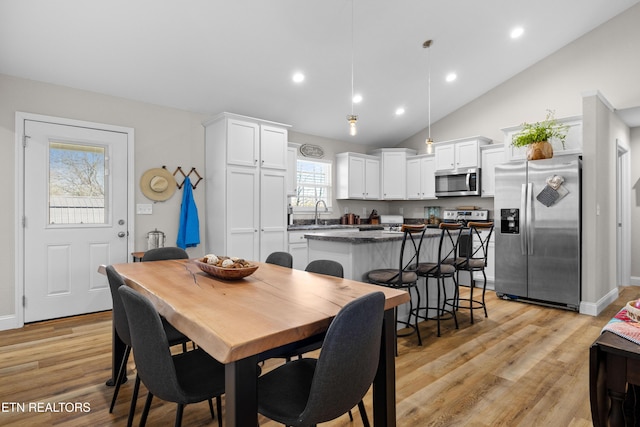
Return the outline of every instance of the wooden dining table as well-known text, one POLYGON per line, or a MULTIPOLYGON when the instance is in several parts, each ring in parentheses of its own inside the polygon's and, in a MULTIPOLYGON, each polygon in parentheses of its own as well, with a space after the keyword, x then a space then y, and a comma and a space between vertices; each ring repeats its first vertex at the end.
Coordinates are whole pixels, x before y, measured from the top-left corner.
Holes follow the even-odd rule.
POLYGON ((409 301, 409 295, 404 291, 262 263, 256 263, 259 267, 251 276, 238 280, 230 281, 217 279, 203 272, 190 260, 169 260, 142 263, 115 264, 115 268, 123 277, 126 284, 148 297, 161 315, 213 357, 225 365, 226 401, 226 426, 256 426, 258 401, 257 390, 258 364, 261 353, 324 332, 340 309, 351 300, 374 291, 382 291, 386 296, 379 364, 373 385, 374 426, 396 426, 395 389, 395 360, 394 356, 395 334, 394 307, 409 301))

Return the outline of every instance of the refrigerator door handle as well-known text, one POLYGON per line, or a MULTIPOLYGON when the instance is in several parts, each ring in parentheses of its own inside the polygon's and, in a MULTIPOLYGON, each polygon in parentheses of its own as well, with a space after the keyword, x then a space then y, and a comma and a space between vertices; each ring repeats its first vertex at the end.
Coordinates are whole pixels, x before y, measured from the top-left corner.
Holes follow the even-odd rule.
POLYGON ((522 225, 524 220, 526 225, 525 211, 527 203, 526 204, 527 190, 527 184, 522 184, 521 193, 521 197, 520 216, 519 220, 520 222, 519 226, 522 231, 520 234, 520 238, 521 254, 526 256, 527 252, 526 239, 527 231, 525 226, 522 225))
POLYGON ((526 225, 527 223, 526 229, 528 249, 527 253, 530 255, 533 255, 533 247, 534 233, 532 225, 533 221, 532 215, 533 195, 532 184, 530 181, 527 185, 527 204, 526 225))

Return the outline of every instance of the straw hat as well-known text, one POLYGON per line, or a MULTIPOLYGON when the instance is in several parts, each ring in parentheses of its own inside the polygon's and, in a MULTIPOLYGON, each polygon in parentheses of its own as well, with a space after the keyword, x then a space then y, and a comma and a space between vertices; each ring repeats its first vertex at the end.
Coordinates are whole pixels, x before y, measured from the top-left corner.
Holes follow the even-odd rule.
POLYGON ((148 198, 155 201, 165 201, 172 197, 176 189, 177 184, 172 174, 164 168, 155 168, 145 171, 140 180, 140 187, 143 194, 148 198))

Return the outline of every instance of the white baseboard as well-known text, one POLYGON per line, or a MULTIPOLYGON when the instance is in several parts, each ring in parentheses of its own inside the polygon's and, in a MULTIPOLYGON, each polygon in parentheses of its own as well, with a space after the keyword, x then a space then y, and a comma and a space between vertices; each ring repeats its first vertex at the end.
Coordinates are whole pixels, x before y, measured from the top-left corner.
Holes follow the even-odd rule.
POLYGON ((22 322, 19 322, 17 317, 15 316, 17 315, 7 315, 5 316, 0 316, 0 330, 6 330, 19 328, 23 326, 22 322))
POLYGON ((631 276, 630 279, 630 285, 633 286, 640 286, 640 277, 636 276, 631 276))
POLYGON ((619 295, 617 286, 610 291, 597 302, 595 303, 586 302, 582 301, 580 304, 580 308, 579 313, 588 315, 596 316, 603 311, 606 307, 612 303, 617 299, 619 295))

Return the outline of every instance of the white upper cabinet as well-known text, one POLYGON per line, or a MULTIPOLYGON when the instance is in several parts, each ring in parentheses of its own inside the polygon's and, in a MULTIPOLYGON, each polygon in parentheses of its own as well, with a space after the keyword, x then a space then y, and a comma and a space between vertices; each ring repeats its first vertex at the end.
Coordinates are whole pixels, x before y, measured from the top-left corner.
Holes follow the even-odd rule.
POLYGON ((263 261, 270 252, 287 250, 287 223, 286 219, 288 184, 287 125, 227 113, 223 113, 204 123, 205 130, 205 210, 207 214, 206 231, 206 252, 239 257, 255 261, 263 261))
POLYGON ((377 157, 356 153, 340 153, 336 155, 336 199, 369 199, 376 200, 380 198, 380 161, 377 157))
POLYGON ((475 168, 480 167, 480 147, 490 143, 490 139, 479 136, 437 143, 435 145, 435 162, 437 171, 451 171, 461 169, 475 168))
POLYGON ((281 170, 287 170, 287 164, 288 134, 287 129, 281 127, 277 127, 265 125, 260 125, 260 157, 261 167, 265 168, 281 170))
POLYGON ((255 123, 232 119, 228 119, 227 124, 227 140, 226 149, 227 157, 226 162, 231 165, 248 166, 257 166, 259 154, 258 152, 260 129, 259 125, 255 123))
POLYGON ((422 155, 420 156, 411 156, 407 158, 407 199, 435 199, 435 155, 422 155))
POLYGON ((505 162, 505 152, 503 144, 490 144, 482 147, 481 150, 481 197, 494 197, 495 193, 495 166, 505 162))
MULTIPOLYGON (((564 149, 561 142, 552 139, 550 142, 554 152, 554 156, 563 155, 571 155, 582 154, 582 116, 573 116, 571 117, 563 118, 556 120, 560 123, 563 123, 569 127, 565 140, 564 149)), ((526 147, 515 147, 511 145, 512 138, 522 130, 522 125, 514 126, 501 129, 504 135, 505 161, 511 161, 526 160, 526 147)))
POLYGON ((301 144, 291 143, 289 141, 287 151, 287 196, 295 196, 297 188, 297 153, 301 144))
POLYGON ((381 198, 384 200, 403 200, 407 199, 406 184, 407 177, 406 172, 406 161, 408 156, 417 154, 415 150, 403 148, 376 149, 369 154, 381 157, 381 174, 380 178, 381 184, 381 198))

